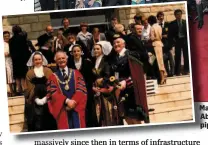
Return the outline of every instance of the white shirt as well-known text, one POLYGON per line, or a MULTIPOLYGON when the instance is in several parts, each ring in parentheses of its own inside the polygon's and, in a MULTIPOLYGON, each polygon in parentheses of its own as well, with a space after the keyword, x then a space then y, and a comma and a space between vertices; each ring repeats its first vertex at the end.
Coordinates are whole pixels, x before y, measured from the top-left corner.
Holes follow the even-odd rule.
POLYGON ((72 47, 76 44, 76 41, 74 41, 70 46, 69 48, 69 52, 72 51, 72 47))
POLYGON ((78 69, 78 71, 81 67, 82 62, 82 58, 81 57, 78 61, 74 60, 76 69, 78 69))
MULTIPOLYGON (((162 28, 164 28, 165 21, 163 21, 162 24, 162 28)), ((158 22, 159 25, 162 23, 158 22)))
POLYGON ((125 56, 126 48, 123 48, 119 54, 119 57, 121 57, 125 56))
POLYGON ((142 38, 140 39, 145 40, 149 40, 150 38, 150 34, 151 26, 149 25, 148 24, 147 29, 143 28, 142 33, 142 38))
POLYGON ((50 49, 44 46, 42 46, 41 49, 45 50, 49 50, 50 49))
POLYGON ((43 67, 44 66, 39 66, 41 67, 34 67, 34 72, 36 76, 36 77, 40 78, 44 76, 43 67))
MULTIPOLYGON (((64 68, 66 74, 68 75, 68 67, 67 66, 64 68)), ((58 69, 60 70, 62 75, 63 75, 63 71, 62 70, 64 69, 61 68, 58 69)))
POLYGON ((99 66, 102 59, 104 55, 99 56, 96 60, 95 64, 95 68, 98 69, 99 66))

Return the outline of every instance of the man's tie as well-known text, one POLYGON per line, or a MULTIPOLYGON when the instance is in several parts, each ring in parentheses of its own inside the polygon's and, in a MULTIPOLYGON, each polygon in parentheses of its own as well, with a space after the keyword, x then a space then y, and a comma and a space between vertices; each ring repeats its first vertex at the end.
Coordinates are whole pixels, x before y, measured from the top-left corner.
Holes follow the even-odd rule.
POLYGON ((158 24, 162 27, 160 28, 163 28, 163 24, 162 23, 158 24))
POLYGON ((63 76, 65 81, 68 79, 68 75, 66 74, 65 69, 62 69, 63 76))

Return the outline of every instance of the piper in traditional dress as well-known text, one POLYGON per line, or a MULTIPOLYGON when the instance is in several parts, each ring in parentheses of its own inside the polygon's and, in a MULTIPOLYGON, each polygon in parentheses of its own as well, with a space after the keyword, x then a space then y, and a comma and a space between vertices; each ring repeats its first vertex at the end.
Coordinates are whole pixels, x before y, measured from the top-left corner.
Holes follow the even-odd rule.
POLYGON ((53 115, 57 122, 58 129, 67 129, 80 128, 84 128, 86 127, 85 120, 85 113, 87 98, 87 91, 83 77, 79 71, 78 70, 74 70, 67 67, 67 57, 66 53, 62 51, 58 51, 55 55, 55 59, 56 63, 58 66, 57 72, 54 73, 49 77, 47 90, 48 92, 48 99, 50 100, 48 103, 50 112, 53 115))

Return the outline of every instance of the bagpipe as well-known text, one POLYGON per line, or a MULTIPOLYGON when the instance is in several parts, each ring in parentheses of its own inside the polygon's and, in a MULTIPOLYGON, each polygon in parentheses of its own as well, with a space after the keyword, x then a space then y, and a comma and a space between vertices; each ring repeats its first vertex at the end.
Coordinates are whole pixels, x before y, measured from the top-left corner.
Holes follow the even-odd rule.
POLYGON ((124 103, 128 98, 128 94, 123 90, 122 89, 121 85, 119 80, 114 77, 116 76, 112 76, 108 78, 107 77, 101 78, 96 80, 93 86, 93 90, 95 93, 94 97, 96 98, 101 97, 101 96, 106 98, 108 101, 112 102, 115 113, 119 115, 120 118, 124 117, 124 103))

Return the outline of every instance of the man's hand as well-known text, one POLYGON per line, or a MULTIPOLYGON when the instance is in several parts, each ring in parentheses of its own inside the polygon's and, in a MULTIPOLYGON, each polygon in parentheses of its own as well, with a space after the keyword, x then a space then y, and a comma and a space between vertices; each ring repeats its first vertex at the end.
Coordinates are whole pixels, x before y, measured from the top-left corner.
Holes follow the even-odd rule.
POLYGON ((67 107, 71 109, 74 109, 75 108, 77 103, 75 102, 77 101, 71 100, 70 99, 66 101, 67 107))
POLYGON ((4 54, 6 57, 10 55, 8 54, 10 53, 6 52, 4 54))
POLYGON ((126 89, 126 81, 124 80, 120 82, 120 88, 119 86, 120 90, 122 90, 126 89))
POLYGON ((163 38, 168 38, 168 36, 166 35, 162 35, 163 38))

